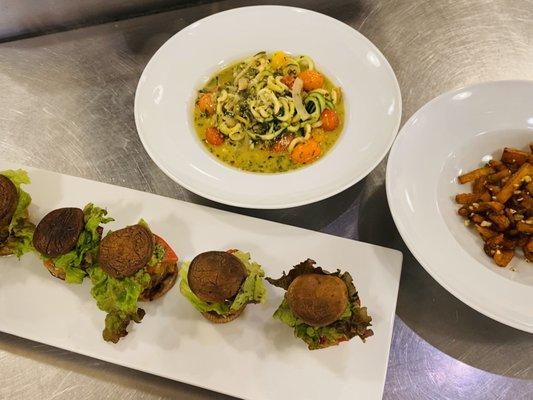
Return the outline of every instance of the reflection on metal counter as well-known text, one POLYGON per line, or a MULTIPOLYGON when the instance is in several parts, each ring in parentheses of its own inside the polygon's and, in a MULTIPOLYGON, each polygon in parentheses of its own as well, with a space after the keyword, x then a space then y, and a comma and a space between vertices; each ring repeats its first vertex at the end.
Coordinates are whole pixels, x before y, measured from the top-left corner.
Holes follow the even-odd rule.
MULTIPOLYGON (((3 92, 0 102, 0 158, 231 210, 201 198, 177 186, 152 163, 139 142, 133 120, 133 96, 140 73, 155 50, 174 33, 201 17, 226 9, 258 2, 231 0, 189 6, 173 11, 0 44, 0 82, 3 92)), ((474 399, 533 398, 532 336, 502 325, 470 309, 439 286, 412 257, 399 237, 388 210, 383 186, 385 160, 365 180, 328 200, 295 209, 272 211, 236 210, 246 214, 400 249, 404 252, 405 258, 384 399, 474 399)), ((495 79, 533 79, 533 8, 529 0, 459 1, 436 2, 429 0, 402 2, 387 0, 354 2, 349 0, 276 2, 305 7, 335 17, 353 26, 375 43, 389 60, 399 79, 404 101, 404 121, 426 102, 440 93, 469 84, 495 79)), ((102 398, 145 399, 175 398, 182 399, 230 399, 225 396, 116 366, 0 333, 0 398, 18 399, 55 398, 98 399, 102 398)))

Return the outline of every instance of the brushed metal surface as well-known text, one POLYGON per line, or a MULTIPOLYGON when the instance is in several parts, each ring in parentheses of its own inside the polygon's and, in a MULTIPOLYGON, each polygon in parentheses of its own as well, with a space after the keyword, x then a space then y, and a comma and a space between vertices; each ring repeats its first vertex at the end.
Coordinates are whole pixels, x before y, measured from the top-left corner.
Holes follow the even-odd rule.
POLYGON ((192 2, 187 0, 88 0, 80 1, 57 0, 0 0, 0 41, 5 41, 13 38, 27 36, 41 33, 45 31, 53 31, 64 30, 70 27, 106 22, 126 18, 144 13, 149 13, 179 7, 192 2))
MULTIPOLYGON (((187 200, 338 235, 393 247, 404 251, 405 258, 384 399, 533 399, 533 336, 492 321, 461 303, 435 282, 409 253, 395 229, 388 209, 383 185, 386 160, 362 182, 331 198, 309 206, 277 211, 244 210, 219 205, 199 197, 177 186, 154 165, 144 151, 136 134, 133 118, 133 97, 137 81, 144 66, 158 47, 173 34, 195 20, 221 10, 258 2, 231 0, 189 7, 170 12, 7 43, 0 45, 0 158, 187 200)), ((349 24, 371 39, 385 54, 398 76, 404 101, 404 121, 423 104, 442 92, 480 81, 502 79, 533 79, 533 1, 487 0, 400 1, 382 0, 346 1, 302 0, 274 3, 297 5, 328 14, 349 24)), ((221 395, 98 361, 0 333, 0 399, 7 399, 134 399, 230 399, 221 395)), ((193 51, 181 57, 195 57, 193 51)))

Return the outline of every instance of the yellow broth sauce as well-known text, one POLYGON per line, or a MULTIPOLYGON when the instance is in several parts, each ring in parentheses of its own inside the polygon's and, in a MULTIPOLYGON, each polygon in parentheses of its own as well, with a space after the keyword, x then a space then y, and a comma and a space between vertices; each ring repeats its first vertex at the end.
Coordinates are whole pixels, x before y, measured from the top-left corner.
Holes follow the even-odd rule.
MULTIPOLYGON (((283 128, 283 122, 275 120, 280 111, 272 117, 272 121, 265 122, 256 120, 246 106, 251 103, 250 97, 234 95, 235 101, 239 101, 242 107, 230 108, 230 112, 221 108, 217 99, 225 98, 233 85, 240 85, 244 82, 253 83, 256 76, 254 70, 245 78, 234 79, 239 72, 236 68, 246 69, 239 62, 222 70, 211 79, 200 92, 194 108, 194 125, 199 138, 208 151, 224 163, 245 171, 261 173, 276 173, 289 171, 309 164, 324 156, 331 149, 342 132, 344 119, 344 106, 340 90, 334 86, 330 80, 317 71, 312 73, 322 75, 322 83, 319 89, 329 100, 331 91, 338 90, 335 104, 330 100, 328 104, 336 115, 337 125, 334 129, 324 129, 320 119, 314 123, 315 127, 303 127, 296 132, 291 132, 286 129, 272 139, 268 138, 283 128), (297 146, 302 143, 306 145, 311 144, 314 148, 308 159, 297 158, 294 153, 302 149, 297 146), (235 124, 239 123, 241 127, 233 136, 236 140, 220 131, 231 132, 229 125, 219 122, 225 117, 235 124), (268 123, 273 133, 266 132, 251 136, 257 127, 267 129, 268 123), (247 130, 251 135, 243 135, 241 131, 246 122, 253 126, 247 130), (247 119, 241 123, 234 118, 235 114, 234 110, 247 119), (289 142, 299 137, 301 142, 288 149, 289 142), (206 108, 202 96, 207 94, 211 102, 206 108), (210 137, 210 129, 216 133, 215 138, 210 137), (225 93, 223 88, 229 88, 225 93)), ((268 80, 269 85, 259 90, 259 94, 272 96, 268 87, 278 88, 274 82, 286 82, 283 72, 275 70, 268 80)), ((286 104, 292 94, 287 90, 277 89, 282 103, 286 104)), ((315 105, 308 101, 306 109, 313 110, 315 105)), ((277 52, 267 59, 271 65, 277 52)), ((275 106, 271 106, 272 111, 276 111, 275 106)), ((303 93, 314 93, 311 90, 303 93)), ((297 119, 296 114, 291 120, 297 119)), ((264 112, 264 107, 258 111, 264 112)), ((326 106, 323 111, 330 108, 326 106)), ((259 115, 260 119, 265 113, 259 115)))

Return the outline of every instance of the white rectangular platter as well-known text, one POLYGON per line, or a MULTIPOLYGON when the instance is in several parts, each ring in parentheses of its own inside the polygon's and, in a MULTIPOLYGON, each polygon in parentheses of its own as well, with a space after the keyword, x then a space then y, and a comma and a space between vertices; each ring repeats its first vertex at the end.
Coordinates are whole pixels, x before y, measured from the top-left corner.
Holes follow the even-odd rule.
POLYGON ((143 303, 146 314, 141 324, 132 324, 129 335, 116 344, 105 343, 101 337, 105 314, 98 310, 90 294, 90 284, 87 280, 83 285, 69 285, 52 277, 34 254, 25 255, 20 262, 14 257, 0 258, 0 331, 149 373, 250 400, 292 399, 320 400, 349 399, 381 400, 384 385, 401 269, 402 255, 398 251, 209 208, 134 190, 36 169, 0 162, 0 170, 22 168, 29 172, 33 184, 24 187, 33 197, 30 213, 34 221, 39 221, 49 210, 66 206, 82 207, 89 201, 106 208, 116 221, 107 225, 106 230, 134 224, 142 217, 147 220, 152 230, 167 240, 182 260, 189 260, 202 251, 236 248, 249 252, 265 269, 267 276, 277 277, 300 261, 311 258, 326 269, 340 268, 351 273, 362 300, 372 314, 374 335, 363 344, 359 338, 325 350, 308 351, 304 342, 294 337, 291 329, 271 317, 282 299, 283 291, 267 284, 268 304, 249 306, 239 319, 227 325, 214 325, 205 320, 179 292, 178 284, 162 299, 149 304, 143 303))

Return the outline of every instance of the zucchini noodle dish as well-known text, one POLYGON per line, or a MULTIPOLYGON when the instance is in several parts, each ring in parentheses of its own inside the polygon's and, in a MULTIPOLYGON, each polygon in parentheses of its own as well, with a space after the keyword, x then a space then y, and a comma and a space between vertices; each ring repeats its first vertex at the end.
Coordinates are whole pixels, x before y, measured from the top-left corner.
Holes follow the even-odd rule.
POLYGON ((194 121, 197 134, 208 150, 222 162, 245 171, 267 173, 285 172, 314 162, 329 151, 341 134, 344 118, 344 107, 341 90, 337 87, 322 73, 317 70, 314 62, 308 55, 295 56, 279 51, 269 55, 263 51, 221 70, 199 91, 194 108, 194 121))

